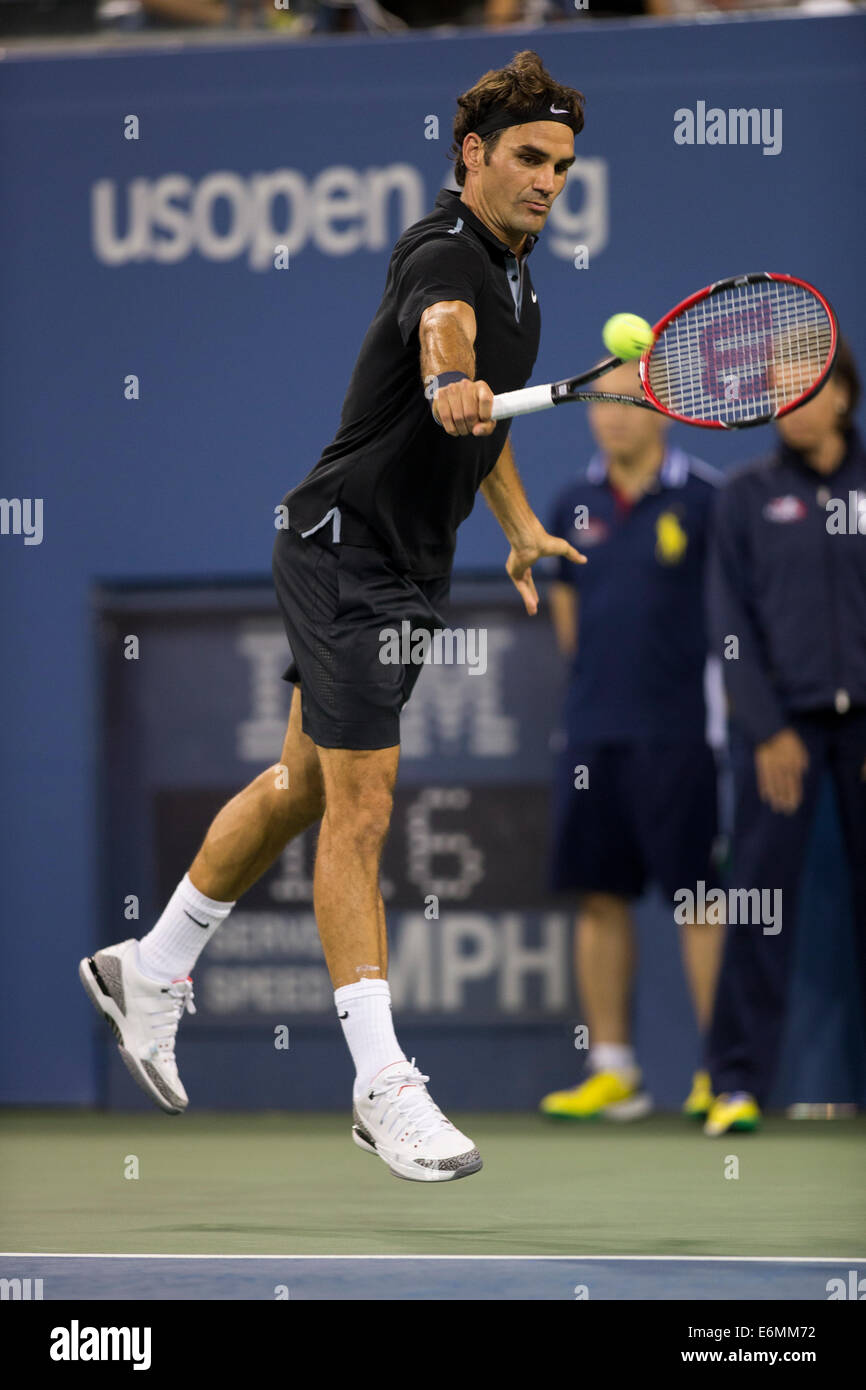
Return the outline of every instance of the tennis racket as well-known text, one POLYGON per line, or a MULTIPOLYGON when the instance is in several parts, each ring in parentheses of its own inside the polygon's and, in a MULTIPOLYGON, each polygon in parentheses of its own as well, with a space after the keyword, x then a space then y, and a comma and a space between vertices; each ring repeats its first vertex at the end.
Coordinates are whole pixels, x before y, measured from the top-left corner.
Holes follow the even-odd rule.
POLYGON ((729 278, 708 286, 682 302, 654 326, 654 342, 639 359, 640 380, 646 399, 582 389, 624 361, 615 356, 577 377, 496 395, 491 412, 494 420, 532 413, 571 401, 617 401, 648 408, 685 423, 706 428, 735 429, 760 425, 785 415, 807 401, 820 389, 833 367, 838 345, 838 327, 832 307, 818 290, 796 277, 765 272, 729 278))

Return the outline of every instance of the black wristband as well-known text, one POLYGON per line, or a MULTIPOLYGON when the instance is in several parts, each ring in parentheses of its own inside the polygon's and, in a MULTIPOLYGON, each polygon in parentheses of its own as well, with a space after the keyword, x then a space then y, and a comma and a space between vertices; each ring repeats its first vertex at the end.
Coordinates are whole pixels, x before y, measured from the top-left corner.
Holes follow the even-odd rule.
POLYGON ((443 387, 460 380, 472 380, 466 373, 459 371, 449 371, 429 376, 426 387, 426 392, 433 411, 435 393, 443 387))

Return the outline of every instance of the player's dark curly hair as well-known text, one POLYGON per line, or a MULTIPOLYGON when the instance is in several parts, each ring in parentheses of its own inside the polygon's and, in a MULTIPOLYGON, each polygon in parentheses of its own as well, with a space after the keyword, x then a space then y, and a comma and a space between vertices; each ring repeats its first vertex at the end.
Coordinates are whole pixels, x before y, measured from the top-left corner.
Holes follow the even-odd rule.
POLYGON ((861 391, 861 382, 856 362, 849 344, 840 333, 838 350, 832 377, 842 382, 847 386, 849 398, 847 408, 840 422, 841 428, 846 430, 852 427, 861 391))
MULTIPOLYGON (((545 69, 538 54, 529 49, 517 54, 506 67, 488 72, 469 90, 457 98, 459 109, 453 125, 454 142, 449 155, 455 161, 455 177, 459 186, 465 186, 466 168, 462 158, 463 138, 496 109, 503 108, 516 115, 533 113, 542 104, 553 104, 571 111, 573 116, 571 127, 576 135, 583 129, 584 96, 581 92, 556 82, 545 69)), ((502 132, 497 131, 483 139, 486 163, 502 132)))

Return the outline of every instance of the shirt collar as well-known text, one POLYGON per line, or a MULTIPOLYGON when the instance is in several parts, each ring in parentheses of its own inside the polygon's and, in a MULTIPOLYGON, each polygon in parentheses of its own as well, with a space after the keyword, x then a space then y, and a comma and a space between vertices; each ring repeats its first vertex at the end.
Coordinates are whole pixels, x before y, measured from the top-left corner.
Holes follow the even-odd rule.
MULTIPOLYGON (((436 207, 444 210, 456 218, 462 218, 463 222, 472 228, 480 237, 505 254, 514 254, 509 246, 498 238, 461 199, 461 190, 454 190, 443 188, 436 199, 436 207)), ((521 255, 522 259, 531 252, 538 240, 537 234, 527 233, 521 255)))
POLYGON ((780 438, 778 443, 777 458, 781 463, 799 470, 811 479, 828 479, 835 476, 863 453, 862 443, 856 427, 852 425, 845 432, 846 450, 834 474, 820 474, 810 466, 805 457, 780 438))
MULTIPOLYGON (((658 476, 659 485, 668 488, 685 486, 689 471, 688 457, 681 449, 674 447, 666 450, 658 476)), ((607 480, 608 470, 604 457, 598 452, 591 460, 587 468, 586 475, 587 482, 599 484, 607 480)), ((650 492, 657 490, 651 486, 650 492)))

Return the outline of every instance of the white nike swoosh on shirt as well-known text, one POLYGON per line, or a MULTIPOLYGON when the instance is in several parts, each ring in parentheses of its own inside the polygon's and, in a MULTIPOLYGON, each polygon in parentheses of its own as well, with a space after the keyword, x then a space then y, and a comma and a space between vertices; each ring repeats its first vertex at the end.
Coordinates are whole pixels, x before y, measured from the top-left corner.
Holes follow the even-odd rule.
POLYGON ((537 295, 534 289, 531 293, 532 302, 535 303, 537 302, 537 295))

